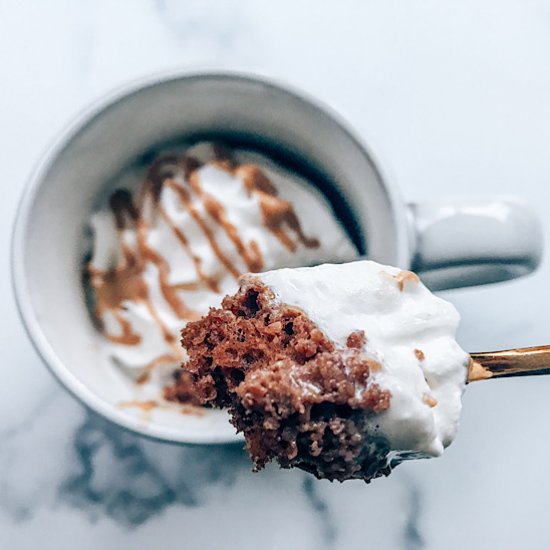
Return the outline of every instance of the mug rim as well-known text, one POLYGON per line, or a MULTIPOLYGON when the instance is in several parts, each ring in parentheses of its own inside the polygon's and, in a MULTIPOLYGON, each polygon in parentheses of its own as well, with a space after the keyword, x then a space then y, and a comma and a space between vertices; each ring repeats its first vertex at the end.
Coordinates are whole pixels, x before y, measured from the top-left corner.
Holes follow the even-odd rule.
POLYGON ((152 88, 174 81, 199 79, 204 80, 243 81, 249 83, 259 83, 278 92, 283 92, 304 103, 315 108, 333 120, 368 159, 387 195, 397 236, 395 264, 408 267, 411 255, 406 207, 397 189, 381 165, 380 160, 338 113, 328 105, 294 86, 280 80, 249 72, 218 70, 188 70, 176 69, 151 74, 130 80, 102 94, 82 109, 61 129, 42 154, 27 180, 20 197, 13 224, 11 243, 11 278, 13 291, 18 312, 28 337, 42 361, 54 376, 76 399, 108 420, 126 429, 151 438, 174 443, 211 444, 235 443, 235 437, 215 437, 198 434, 178 438, 172 431, 153 424, 143 424, 138 418, 121 414, 111 405, 99 397, 73 375, 68 367, 60 360, 43 332, 27 291, 27 279, 24 262, 24 247, 35 197, 45 180, 45 176, 57 160, 60 154, 82 130, 106 109, 147 88, 152 88))

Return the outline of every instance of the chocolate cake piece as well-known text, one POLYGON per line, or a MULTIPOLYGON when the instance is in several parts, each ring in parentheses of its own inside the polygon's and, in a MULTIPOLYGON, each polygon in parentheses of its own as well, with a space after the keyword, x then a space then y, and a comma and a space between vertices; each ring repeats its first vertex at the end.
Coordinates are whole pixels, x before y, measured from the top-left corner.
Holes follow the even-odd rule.
POLYGON ((360 331, 350 332, 344 347, 339 347, 300 309, 278 301, 270 288, 264 285, 260 277, 248 275, 241 280, 240 290, 233 296, 225 297, 221 309, 212 309, 203 319, 187 324, 182 333, 182 343, 190 358, 183 366, 195 378, 195 388, 202 403, 228 408, 237 431, 244 433, 247 449, 257 471, 274 458, 284 468, 298 467, 318 477, 341 481, 356 478, 367 481, 388 474, 400 460, 392 457, 390 444, 376 429, 377 416, 390 407, 391 393, 372 381, 372 375, 381 368, 381 364, 364 352, 365 334, 360 331))
POLYGON ((440 456, 456 435, 470 357, 455 341, 459 315, 453 305, 431 293, 414 273, 367 260, 341 264, 325 264, 307 268, 282 269, 242 277, 240 289, 234 296, 226 297, 220 309, 211 309, 207 317, 189 324, 183 331, 182 342, 190 359, 183 366, 193 379, 193 386, 201 402, 228 408, 235 426, 243 435, 257 470, 274 458, 285 468, 299 467, 321 478, 340 480, 359 478, 367 481, 389 473, 402 460, 440 456))

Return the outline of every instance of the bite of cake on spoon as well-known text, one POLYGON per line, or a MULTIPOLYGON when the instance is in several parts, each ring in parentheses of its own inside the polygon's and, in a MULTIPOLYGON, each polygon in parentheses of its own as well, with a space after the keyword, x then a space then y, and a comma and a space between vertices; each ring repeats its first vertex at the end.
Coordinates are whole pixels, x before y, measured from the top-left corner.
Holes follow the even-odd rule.
POLYGON ((470 357, 454 339, 460 317, 453 305, 431 293, 414 273, 364 260, 338 265, 326 264, 309 268, 284 269, 242 276, 237 293, 224 299, 221 308, 213 309, 204 318, 187 324, 182 333, 182 343, 189 357, 182 367, 193 376, 201 403, 228 408, 236 429, 244 434, 246 446, 257 470, 275 458, 283 468, 297 467, 329 480, 363 479, 367 481, 387 474, 405 459, 440 456, 456 435, 461 408, 461 399, 467 380, 470 357))

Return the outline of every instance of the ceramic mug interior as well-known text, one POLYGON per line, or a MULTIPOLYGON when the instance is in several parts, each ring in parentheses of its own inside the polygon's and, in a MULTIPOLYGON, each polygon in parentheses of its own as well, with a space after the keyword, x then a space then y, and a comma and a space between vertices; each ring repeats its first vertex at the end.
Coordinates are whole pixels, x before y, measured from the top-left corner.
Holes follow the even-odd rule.
POLYGON ((117 174, 168 142, 185 142, 214 137, 259 148, 305 176, 325 192, 359 249, 380 262, 405 266, 409 263, 405 214, 402 205, 387 185, 372 157, 338 118, 302 95, 264 80, 233 74, 189 74, 168 76, 134 84, 102 100, 78 120, 49 151, 31 179, 20 206, 14 237, 13 260, 15 289, 22 315, 33 342, 53 372, 69 390, 90 407, 116 423, 147 435, 173 441, 201 443, 233 442, 236 438, 224 412, 210 410, 203 416, 184 415, 171 409, 156 409, 146 417, 141 410, 119 407, 120 402, 132 398, 132 383, 116 371, 101 351, 102 339, 95 328, 85 301, 82 277, 84 261, 89 249, 87 224, 99 198, 113 190, 117 174))

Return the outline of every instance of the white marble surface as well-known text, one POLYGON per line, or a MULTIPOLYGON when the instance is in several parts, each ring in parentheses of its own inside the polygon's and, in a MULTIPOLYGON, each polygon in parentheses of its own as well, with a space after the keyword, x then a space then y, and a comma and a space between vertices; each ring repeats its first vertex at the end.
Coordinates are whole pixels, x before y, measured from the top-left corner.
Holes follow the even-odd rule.
MULTIPOLYGON (((389 1, 293 1, 73 0, 0 1, 0 129, 2 168, 0 211, 1 382, 0 387, 0 549, 70 549, 213 548, 318 549, 322 548, 439 549, 541 549, 550 547, 548 514, 550 433, 550 377, 481 383, 468 389, 460 436, 442 459, 403 465, 387 480, 339 485, 316 481, 299 472, 268 471, 254 475, 239 448, 174 447, 149 441, 121 431, 85 410, 57 385, 31 348, 16 313, 9 281, 9 236, 18 197, 31 168, 50 139, 92 98, 129 78, 165 68, 207 66, 254 70, 284 78, 334 105, 383 156, 409 199, 463 193, 517 193, 527 196, 543 216, 550 201, 550 4, 540 1, 389 1)), ((531 278, 487 288, 447 293, 464 315, 460 341, 469 350, 550 343, 548 261, 531 278)))

